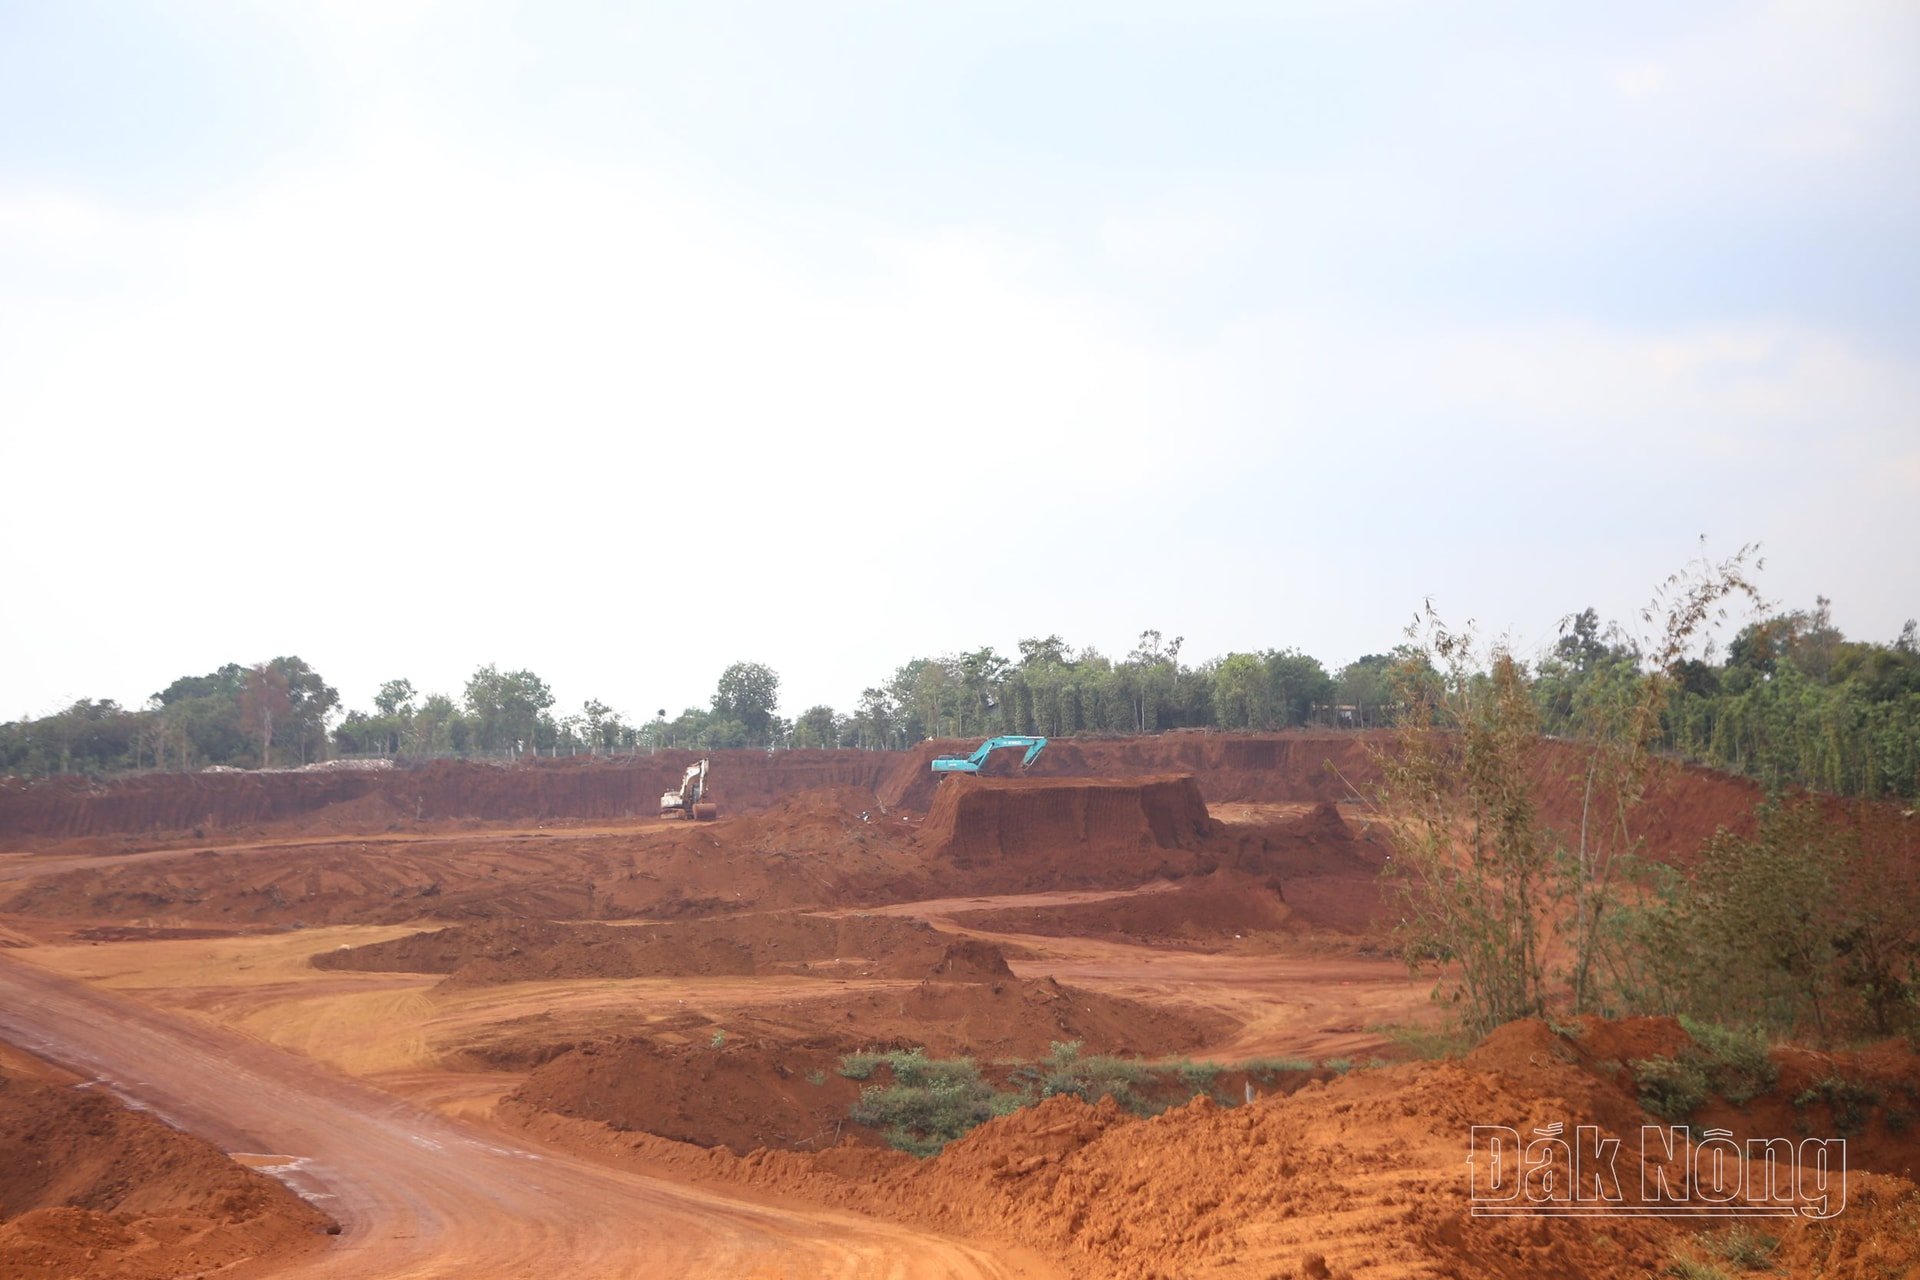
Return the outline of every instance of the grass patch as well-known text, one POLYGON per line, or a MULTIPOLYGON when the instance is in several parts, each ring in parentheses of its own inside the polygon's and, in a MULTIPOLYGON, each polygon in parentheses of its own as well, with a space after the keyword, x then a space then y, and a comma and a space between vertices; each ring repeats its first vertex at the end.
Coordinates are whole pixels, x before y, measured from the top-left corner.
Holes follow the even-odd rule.
POLYGON ((1384 1024, 1368 1028, 1374 1033, 1385 1036, 1407 1056, 1419 1060, 1451 1059, 1463 1056, 1472 1046, 1472 1040, 1456 1027, 1435 1028, 1395 1024, 1384 1024))
POLYGON ((1239 1064, 1236 1069, 1268 1085, 1279 1075, 1297 1073, 1311 1073, 1316 1065, 1308 1059, 1294 1057, 1251 1058, 1239 1064))
POLYGON ((1770 1269, 1780 1242, 1776 1237, 1764 1233, 1746 1224, 1735 1224, 1724 1231, 1705 1236, 1698 1242, 1704 1250, 1719 1260, 1746 1270, 1770 1269))
POLYGON ((1169 1065, 1169 1069, 1184 1088, 1196 1093, 1203 1093, 1212 1091, 1222 1068, 1219 1063, 1207 1061, 1199 1062, 1183 1059, 1169 1065))
POLYGON ((1732 1280, 1726 1272, 1714 1264, 1675 1254, 1664 1269, 1663 1274, 1683 1280, 1732 1280))

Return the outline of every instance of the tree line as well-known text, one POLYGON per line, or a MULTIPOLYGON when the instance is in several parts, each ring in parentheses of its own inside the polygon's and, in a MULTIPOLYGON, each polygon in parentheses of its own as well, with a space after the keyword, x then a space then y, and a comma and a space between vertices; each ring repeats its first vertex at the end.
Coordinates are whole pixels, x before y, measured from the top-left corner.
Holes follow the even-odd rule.
MULTIPOLYGON (((849 711, 815 704, 789 719, 780 714, 780 676, 764 663, 737 661, 722 673, 706 705, 637 718, 596 697, 560 710, 547 682, 533 671, 479 667, 458 693, 422 693, 405 677, 383 682, 367 707, 341 711, 339 694, 297 656, 180 678, 136 709, 85 699, 54 715, 0 725, 0 771, 13 774, 110 773, 137 769, 300 764, 334 755, 412 757, 764 747, 903 749, 931 737, 1130 735, 1189 729, 1268 731, 1310 726, 1364 729, 1390 726, 1407 707, 1395 674, 1418 649, 1405 642, 1333 669, 1292 647, 1230 653, 1189 664, 1181 637, 1147 629, 1123 657, 1071 645, 1057 634, 1022 639, 1011 656, 986 647, 912 659, 864 690, 849 711)), ((1890 644, 1847 639, 1832 624, 1827 599, 1813 608, 1760 618, 1742 627, 1721 656, 1682 657, 1653 735, 1654 748, 1775 784, 1797 783, 1847 795, 1920 795, 1920 644, 1912 621, 1890 644)), ((1567 618, 1558 641, 1531 662, 1513 660, 1545 733, 1582 737, 1629 692, 1656 656, 1589 608, 1567 618)))

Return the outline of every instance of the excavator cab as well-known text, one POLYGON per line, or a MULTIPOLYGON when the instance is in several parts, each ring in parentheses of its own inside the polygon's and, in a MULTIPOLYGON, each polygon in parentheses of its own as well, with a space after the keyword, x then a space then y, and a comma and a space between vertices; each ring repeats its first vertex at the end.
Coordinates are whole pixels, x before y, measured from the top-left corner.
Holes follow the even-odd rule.
POLYGON ((686 770, 680 790, 663 792, 660 803, 660 816, 664 818, 679 814, 691 820, 712 820, 718 817, 717 805, 706 800, 709 760, 704 758, 686 770))

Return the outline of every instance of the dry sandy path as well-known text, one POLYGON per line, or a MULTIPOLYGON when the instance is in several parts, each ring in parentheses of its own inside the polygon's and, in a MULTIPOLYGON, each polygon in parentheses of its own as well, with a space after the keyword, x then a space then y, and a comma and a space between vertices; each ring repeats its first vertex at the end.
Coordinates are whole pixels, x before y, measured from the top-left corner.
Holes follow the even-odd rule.
POLYGON ((0 851, 0 882, 22 882, 75 870, 184 859, 211 852, 224 855, 345 846, 358 848, 482 844, 544 839, 563 841, 595 837, 629 835, 675 825, 672 820, 636 818, 604 825, 503 826, 479 830, 315 834, 243 839, 229 842, 215 840, 120 852, 0 851))
POLYGON ((1009 1264, 964 1244, 850 1216, 759 1205, 595 1165, 434 1114, 269 1045, 0 957, 0 1037, 109 1084, 120 1096, 230 1151, 285 1157, 263 1162, 343 1223, 344 1231, 327 1249, 281 1274, 363 1280, 420 1277, 518 1278, 699 1276, 928 1278, 1045 1275, 1031 1259, 1009 1264))

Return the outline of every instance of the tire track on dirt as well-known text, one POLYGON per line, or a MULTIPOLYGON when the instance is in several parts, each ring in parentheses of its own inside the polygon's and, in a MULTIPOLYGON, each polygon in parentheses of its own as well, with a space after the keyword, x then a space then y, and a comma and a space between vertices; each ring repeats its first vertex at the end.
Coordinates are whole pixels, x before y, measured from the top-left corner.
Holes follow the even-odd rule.
POLYGON ((282 1274, 301 1277, 431 1277, 518 1278, 687 1276, 772 1277, 831 1275, 892 1280, 1039 1275, 1047 1270, 1026 1260, 1011 1265, 964 1244, 846 1215, 763 1206, 595 1165, 554 1151, 526 1149, 480 1128, 425 1111, 282 1050, 39 970, 18 960, 0 958, 0 1038, 106 1082, 120 1097, 230 1151, 273 1154, 272 1171, 339 1220, 344 1231, 333 1246, 282 1274))

